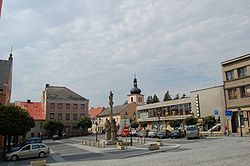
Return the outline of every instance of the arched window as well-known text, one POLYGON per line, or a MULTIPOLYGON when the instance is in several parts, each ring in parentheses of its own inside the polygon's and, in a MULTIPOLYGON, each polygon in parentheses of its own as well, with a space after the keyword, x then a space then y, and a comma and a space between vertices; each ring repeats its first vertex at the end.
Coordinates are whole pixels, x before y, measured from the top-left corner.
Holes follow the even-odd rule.
POLYGON ((133 97, 131 97, 131 102, 133 102, 133 97))

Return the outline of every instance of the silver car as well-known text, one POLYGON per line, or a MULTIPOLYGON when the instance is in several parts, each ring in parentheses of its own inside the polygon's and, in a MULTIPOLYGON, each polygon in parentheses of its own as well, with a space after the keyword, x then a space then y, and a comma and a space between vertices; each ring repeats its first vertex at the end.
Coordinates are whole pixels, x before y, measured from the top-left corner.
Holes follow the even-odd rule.
POLYGON ((16 161, 17 160, 20 158, 35 157, 44 157, 44 156, 49 154, 50 153, 50 149, 45 144, 41 143, 35 143, 33 144, 28 144, 19 149, 19 150, 12 152, 6 154, 5 158, 8 160, 16 161))
POLYGON ((186 135, 187 139, 194 138, 199 138, 199 128, 195 125, 189 125, 191 126, 187 126, 186 131, 186 135))

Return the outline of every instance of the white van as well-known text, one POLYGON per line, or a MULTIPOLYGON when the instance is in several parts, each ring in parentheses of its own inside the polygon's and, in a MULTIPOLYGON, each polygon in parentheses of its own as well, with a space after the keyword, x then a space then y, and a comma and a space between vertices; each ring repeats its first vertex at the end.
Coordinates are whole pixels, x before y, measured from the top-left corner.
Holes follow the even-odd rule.
POLYGON ((195 125, 189 125, 188 127, 187 125, 186 132, 186 137, 187 139, 194 138, 199 138, 199 128, 195 125))

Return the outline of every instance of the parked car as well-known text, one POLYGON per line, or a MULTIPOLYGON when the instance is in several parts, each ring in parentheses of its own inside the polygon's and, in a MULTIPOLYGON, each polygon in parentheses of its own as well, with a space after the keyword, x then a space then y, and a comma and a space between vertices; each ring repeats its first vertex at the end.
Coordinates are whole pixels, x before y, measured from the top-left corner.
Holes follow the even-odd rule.
POLYGON ((159 131, 157 134, 157 138, 162 139, 166 138, 170 138, 171 136, 171 132, 168 130, 164 131, 159 131))
POLYGON ((24 146, 18 150, 13 152, 8 153, 5 155, 5 159, 15 161, 21 158, 34 157, 43 157, 49 154, 50 152, 50 150, 45 144, 41 143, 34 143, 32 144, 28 144, 24 146))
POLYGON ((148 132, 148 137, 152 138, 156 138, 157 136, 156 132, 152 131, 148 132))
POLYGON ((40 137, 31 137, 29 138, 28 138, 22 142, 16 145, 11 146, 9 150, 9 152, 13 152, 18 150, 24 146, 28 144, 37 143, 42 143, 42 138, 40 137))
POLYGON ((148 132, 144 130, 142 130, 137 133, 138 137, 142 137, 140 138, 144 137, 147 137, 148 136, 148 132))
POLYGON ((29 137, 31 138, 27 138, 24 142, 24 144, 28 144, 37 143, 42 143, 42 137, 29 137))
POLYGON ((208 130, 208 132, 219 131, 221 130, 221 124, 219 123, 217 124, 208 130))
POLYGON ((135 136, 136 137, 138 132, 136 131, 138 130, 132 129, 131 132, 132 136, 135 136))
POLYGON ((171 139, 176 138, 183 138, 185 135, 183 131, 179 129, 175 130, 174 129, 171 133, 171 139))
POLYGON ((52 138, 52 140, 59 140, 60 139, 59 135, 53 135, 52 138))
POLYGON ((187 139, 194 138, 199 138, 199 128, 195 125, 189 125, 188 127, 187 125, 186 132, 186 137, 187 139))

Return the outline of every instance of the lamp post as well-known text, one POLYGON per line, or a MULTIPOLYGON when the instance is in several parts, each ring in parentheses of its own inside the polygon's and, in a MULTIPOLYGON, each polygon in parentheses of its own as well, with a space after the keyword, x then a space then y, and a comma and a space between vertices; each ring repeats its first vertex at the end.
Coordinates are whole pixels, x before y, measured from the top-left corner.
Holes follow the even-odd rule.
POLYGON ((239 106, 238 111, 239 122, 240 132, 240 136, 243 137, 242 126, 242 120, 243 112, 242 112, 240 107, 239 106))
POLYGON ((157 130, 159 133, 160 129, 160 115, 161 111, 160 110, 157 112, 158 118, 158 126, 157 130))
POLYGON ((95 127, 96 135, 96 143, 98 141, 97 136, 97 127, 98 123, 97 122, 97 118, 95 122, 96 128, 95 127))

